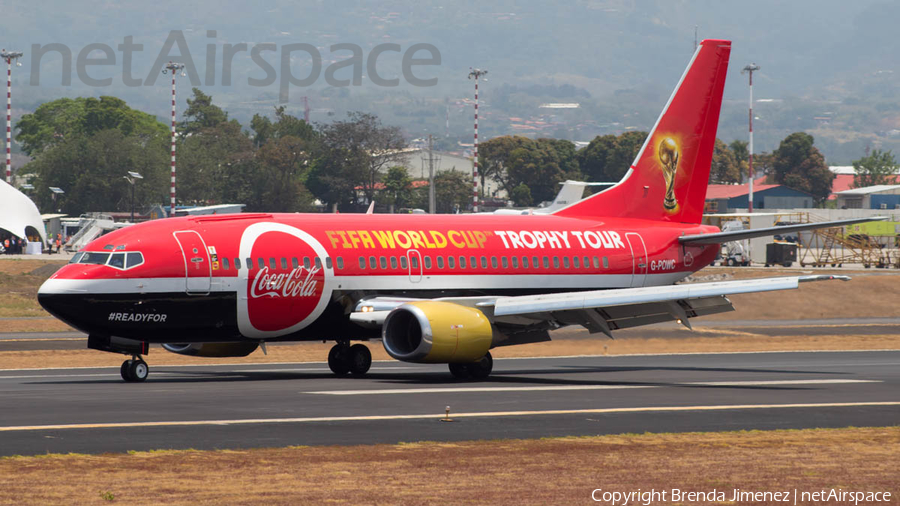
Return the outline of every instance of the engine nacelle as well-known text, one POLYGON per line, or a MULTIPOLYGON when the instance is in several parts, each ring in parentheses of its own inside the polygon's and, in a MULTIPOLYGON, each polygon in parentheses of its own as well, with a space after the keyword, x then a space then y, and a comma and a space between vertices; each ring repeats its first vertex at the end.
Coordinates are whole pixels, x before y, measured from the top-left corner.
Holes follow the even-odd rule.
POLYGON ((196 343, 174 344, 163 344, 162 347, 167 351, 181 355, 207 357, 243 357, 248 355, 257 349, 259 345, 257 342, 221 342, 219 343, 196 343))
POLYGON ((437 301, 418 301, 403 304, 392 310, 384 320, 382 331, 383 343, 385 349, 390 356, 398 360, 409 362, 442 363, 458 363, 473 362, 484 356, 491 347, 493 335, 492 324, 480 310, 452 303, 437 301))

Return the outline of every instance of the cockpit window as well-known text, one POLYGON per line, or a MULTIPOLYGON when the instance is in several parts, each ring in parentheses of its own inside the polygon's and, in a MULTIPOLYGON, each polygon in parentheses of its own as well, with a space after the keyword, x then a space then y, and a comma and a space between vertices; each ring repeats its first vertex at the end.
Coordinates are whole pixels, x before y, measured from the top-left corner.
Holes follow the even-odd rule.
POLYGON ((86 264, 92 264, 101 265, 106 264, 110 256, 110 253, 94 252, 85 252, 81 259, 79 263, 86 264))
POLYGON ((142 264, 144 261, 142 253, 138 252, 118 252, 114 253, 100 252, 78 252, 73 258, 70 263, 102 265, 107 265, 114 268, 125 270, 142 264))
POLYGON ((125 268, 125 253, 116 253, 110 256, 108 263, 109 266, 121 269, 125 268))
POLYGON ((126 268, 129 269, 136 266, 141 264, 144 262, 142 254, 139 252, 130 252, 126 254, 126 268))

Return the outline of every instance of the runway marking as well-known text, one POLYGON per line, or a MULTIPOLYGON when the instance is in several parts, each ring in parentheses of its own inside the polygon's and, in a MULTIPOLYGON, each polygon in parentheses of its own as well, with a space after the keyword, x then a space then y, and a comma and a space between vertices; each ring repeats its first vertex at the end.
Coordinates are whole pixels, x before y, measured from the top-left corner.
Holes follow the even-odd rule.
POLYGON ((708 382, 679 382, 660 385, 564 385, 542 386, 464 387, 442 387, 428 388, 388 389, 341 390, 323 391, 308 391, 299 393, 309 394, 343 396, 362 395, 407 394, 436 393, 504 392, 560 391, 603 390, 637 389, 660 388, 678 386, 763 386, 796 385, 872 383, 880 383, 880 380, 834 379, 820 379, 816 380, 783 380, 708 382))
MULTIPOLYGON (((357 421, 381 421, 427 419, 438 420, 444 417, 444 413, 430 414, 370 415, 364 416, 280 418, 256 419, 206 420, 142 422, 124 422, 69 424, 0 427, 0 432, 58 430, 182 426, 237 425, 357 421)), ((900 402, 887 401, 883 402, 828 403, 748 405, 665 406, 622 408, 573 409, 565 410, 473 412, 452 413, 453 419, 554 415, 609 414, 653 412, 717 411, 734 410, 827 408, 858 407, 900 407, 900 402)))

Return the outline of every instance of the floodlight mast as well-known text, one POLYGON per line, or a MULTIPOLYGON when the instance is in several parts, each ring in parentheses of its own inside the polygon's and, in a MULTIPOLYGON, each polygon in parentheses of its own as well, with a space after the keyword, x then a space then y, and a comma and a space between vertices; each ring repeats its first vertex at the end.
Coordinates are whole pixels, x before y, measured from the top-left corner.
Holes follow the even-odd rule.
POLYGON ((753 167, 753 118, 752 107, 753 103, 752 82, 753 71, 757 71, 761 68, 753 62, 742 69, 742 73, 749 73, 749 134, 748 157, 749 186, 748 199, 748 213, 753 213, 753 180, 754 176, 753 167))
POLYGON ((23 52, 19 51, 8 51, 2 48, 0 55, 7 63, 7 109, 6 148, 6 182, 12 186, 11 161, 11 74, 12 62, 16 60, 16 66, 22 66, 18 59, 23 56, 23 52))
POLYGON ((129 176, 123 176, 131 185, 131 223, 133 224, 135 221, 135 182, 139 179, 143 179, 143 176, 139 173, 135 171, 128 171, 129 176))
POLYGON ((474 134, 473 157, 473 213, 478 213, 478 203, 479 199, 478 194, 478 81, 479 77, 486 75, 489 71, 480 69, 472 69, 468 75, 469 80, 474 78, 475 89, 474 118, 474 134))
POLYGON ((185 76, 184 69, 186 64, 169 61, 162 70, 162 74, 171 73, 172 79, 172 88, 171 103, 172 107, 171 120, 171 176, 170 199, 170 216, 175 216, 176 188, 176 158, 175 154, 176 150, 176 76, 180 70, 181 76, 185 76))

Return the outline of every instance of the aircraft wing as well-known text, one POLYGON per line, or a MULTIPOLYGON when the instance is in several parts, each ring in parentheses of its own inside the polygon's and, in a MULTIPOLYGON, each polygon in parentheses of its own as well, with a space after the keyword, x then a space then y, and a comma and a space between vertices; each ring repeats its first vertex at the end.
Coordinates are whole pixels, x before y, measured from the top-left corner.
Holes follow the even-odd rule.
POLYGON ((810 223, 742 230, 685 236, 679 237, 679 243, 684 244, 716 244, 753 238, 770 236, 778 234, 825 228, 832 228, 866 222, 887 220, 888 216, 877 216, 879 217, 859 218, 824 222, 810 223))
MULTIPOLYGON (((505 333, 513 336, 521 331, 536 339, 534 334, 568 325, 581 325, 592 333, 601 332, 611 337, 614 330, 670 321, 676 321, 690 328, 689 318, 734 310, 728 295, 799 288, 799 283, 826 280, 850 280, 847 276, 811 275, 651 287, 629 288, 504 297, 477 297, 436 299, 480 309, 505 333)), ((356 312, 351 314, 351 320, 368 327, 379 327, 392 308, 415 299, 376 298, 360 302, 356 312)))

